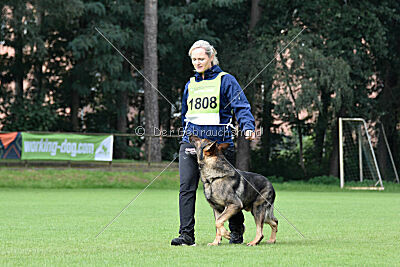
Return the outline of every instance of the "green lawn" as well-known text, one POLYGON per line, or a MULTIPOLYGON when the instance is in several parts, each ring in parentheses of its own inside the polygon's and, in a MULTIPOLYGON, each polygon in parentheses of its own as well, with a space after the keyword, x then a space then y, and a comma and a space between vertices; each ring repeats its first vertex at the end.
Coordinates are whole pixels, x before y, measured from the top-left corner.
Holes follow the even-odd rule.
MULTIPOLYGON (((177 236, 178 225, 178 190, 152 189, 147 190, 101 235, 95 240, 94 236, 141 190, 135 189, 54 189, 0 188, 0 265, 49 265, 53 266, 88 265, 234 265, 330 265, 399 265, 400 215, 400 194, 383 192, 301 192, 277 190, 277 208, 306 236, 305 240, 276 212, 279 223, 278 239, 276 245, 267 245, 264 241, 257 247, 247 247, 243 245, 229 245, 225 239, 220 247, 207 247, 207 243, 212 241, 214 237, 213 214, 199 189, 198 196, 196 218, 196 247, 170 247, 170 240, 177 236)), ((245 212, 246 224, 245 242, 251 241, 255 234, 255 225, 250 213, 245 212)), ((264 233, 268 238, 270 231, 266 226, 264 233)))

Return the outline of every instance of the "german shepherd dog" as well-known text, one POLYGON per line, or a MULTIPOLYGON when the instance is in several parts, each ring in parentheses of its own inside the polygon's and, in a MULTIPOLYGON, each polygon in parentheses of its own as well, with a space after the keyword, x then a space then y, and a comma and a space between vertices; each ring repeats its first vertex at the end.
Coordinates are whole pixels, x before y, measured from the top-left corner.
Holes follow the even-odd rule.
POLYGON ((206 139, 201 139, 195 136, 190 136, 190 142, 195 146, 200 173, 200 176, 203 183, 205 197, 214 211, 216 230, 216 236, 214 241, 207 245, 219 245, 223 236, 230 240, 230 233, 225 229, 224 224, 229 218, 241 210, 251 211, 256 223, 256 235, 253 241, 249 242, 247 246, 254 246, 259 244, 263 238, 263 227, 264 223, 269 224, 272 229, 270 238, 266 243, 275 243, 278 224, 278 220, 273 216, 273 206, 275 198, 275 191, 270 181, 265 177, 259 174, 237 170, 228 162, 223 154, 223 150, 230 146, 228 143, 218 144, 206 139))

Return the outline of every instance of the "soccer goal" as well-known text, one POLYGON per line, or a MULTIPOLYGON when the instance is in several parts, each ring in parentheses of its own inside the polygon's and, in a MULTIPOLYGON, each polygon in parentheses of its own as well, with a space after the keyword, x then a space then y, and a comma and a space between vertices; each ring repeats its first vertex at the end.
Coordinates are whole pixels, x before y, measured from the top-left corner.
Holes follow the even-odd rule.
POLYGON ((351 189, 378 190, 384 190, 382 173, 379 167, 378 161, 374 151, 374 147, 378 142, 378 133, 384 135, 387 149, 390 159, 395 178, 398 182, 398 176, 391 152, 382 126, 382 131, 373 128, 374 135, 372 138, 368 130, 367 124, 363 118, 339 118, 339 153, 340 175, 340 187, 344 188, 345 183, 352 185, 351 189))

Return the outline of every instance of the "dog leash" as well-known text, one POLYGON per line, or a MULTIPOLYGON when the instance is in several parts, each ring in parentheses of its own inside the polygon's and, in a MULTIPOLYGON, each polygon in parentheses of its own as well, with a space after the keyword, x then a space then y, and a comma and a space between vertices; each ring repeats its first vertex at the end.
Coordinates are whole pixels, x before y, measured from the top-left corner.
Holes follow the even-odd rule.
POLYGON ((175 156, 175 158, 159 173, 149 184, 132 199, 117 215, 93 238, 96 239, 112 224, 113 224, 116 219, 132 204, 147 188, 158 178, 159 178, 164 171, 179 157, 177 156, 175 156))
POLYGON ((304 238, 306 237, 297 229, 295 225, 290 222, 281 212, 262 195, 247 179, 241 174, 239 172, 225 157, 223 157, 228 164, 252 187, 260 196, 278 212, 289 224, 290 225, 304 238))

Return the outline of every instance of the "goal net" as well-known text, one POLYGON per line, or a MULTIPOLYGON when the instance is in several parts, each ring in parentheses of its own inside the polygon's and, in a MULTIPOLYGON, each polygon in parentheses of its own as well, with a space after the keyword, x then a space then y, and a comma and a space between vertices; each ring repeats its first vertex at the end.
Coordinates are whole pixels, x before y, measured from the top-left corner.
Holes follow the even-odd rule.
MULTIPOLYGON (((393 175, 387 175, 392 177, 386 180, 392 180, 393 176, 398 180, 396 169, 393 160, 386 138, 379 138, 379 134, 384 134, 384 132, 372 128, 368 130, 365 120, 358 118, 339 118, 339 142, 340 176, 340 185, 342 189, 346 182, 346 187, 352 186, 355 189, 374 189, 383 190, 382 173, 377 157, 375 151, 379 140, 386 140, 386 150, 392 163, 390 168, 384 168, 393 170, 393 175)), ((385 163, 387 166, 387 161, 385 163)))

